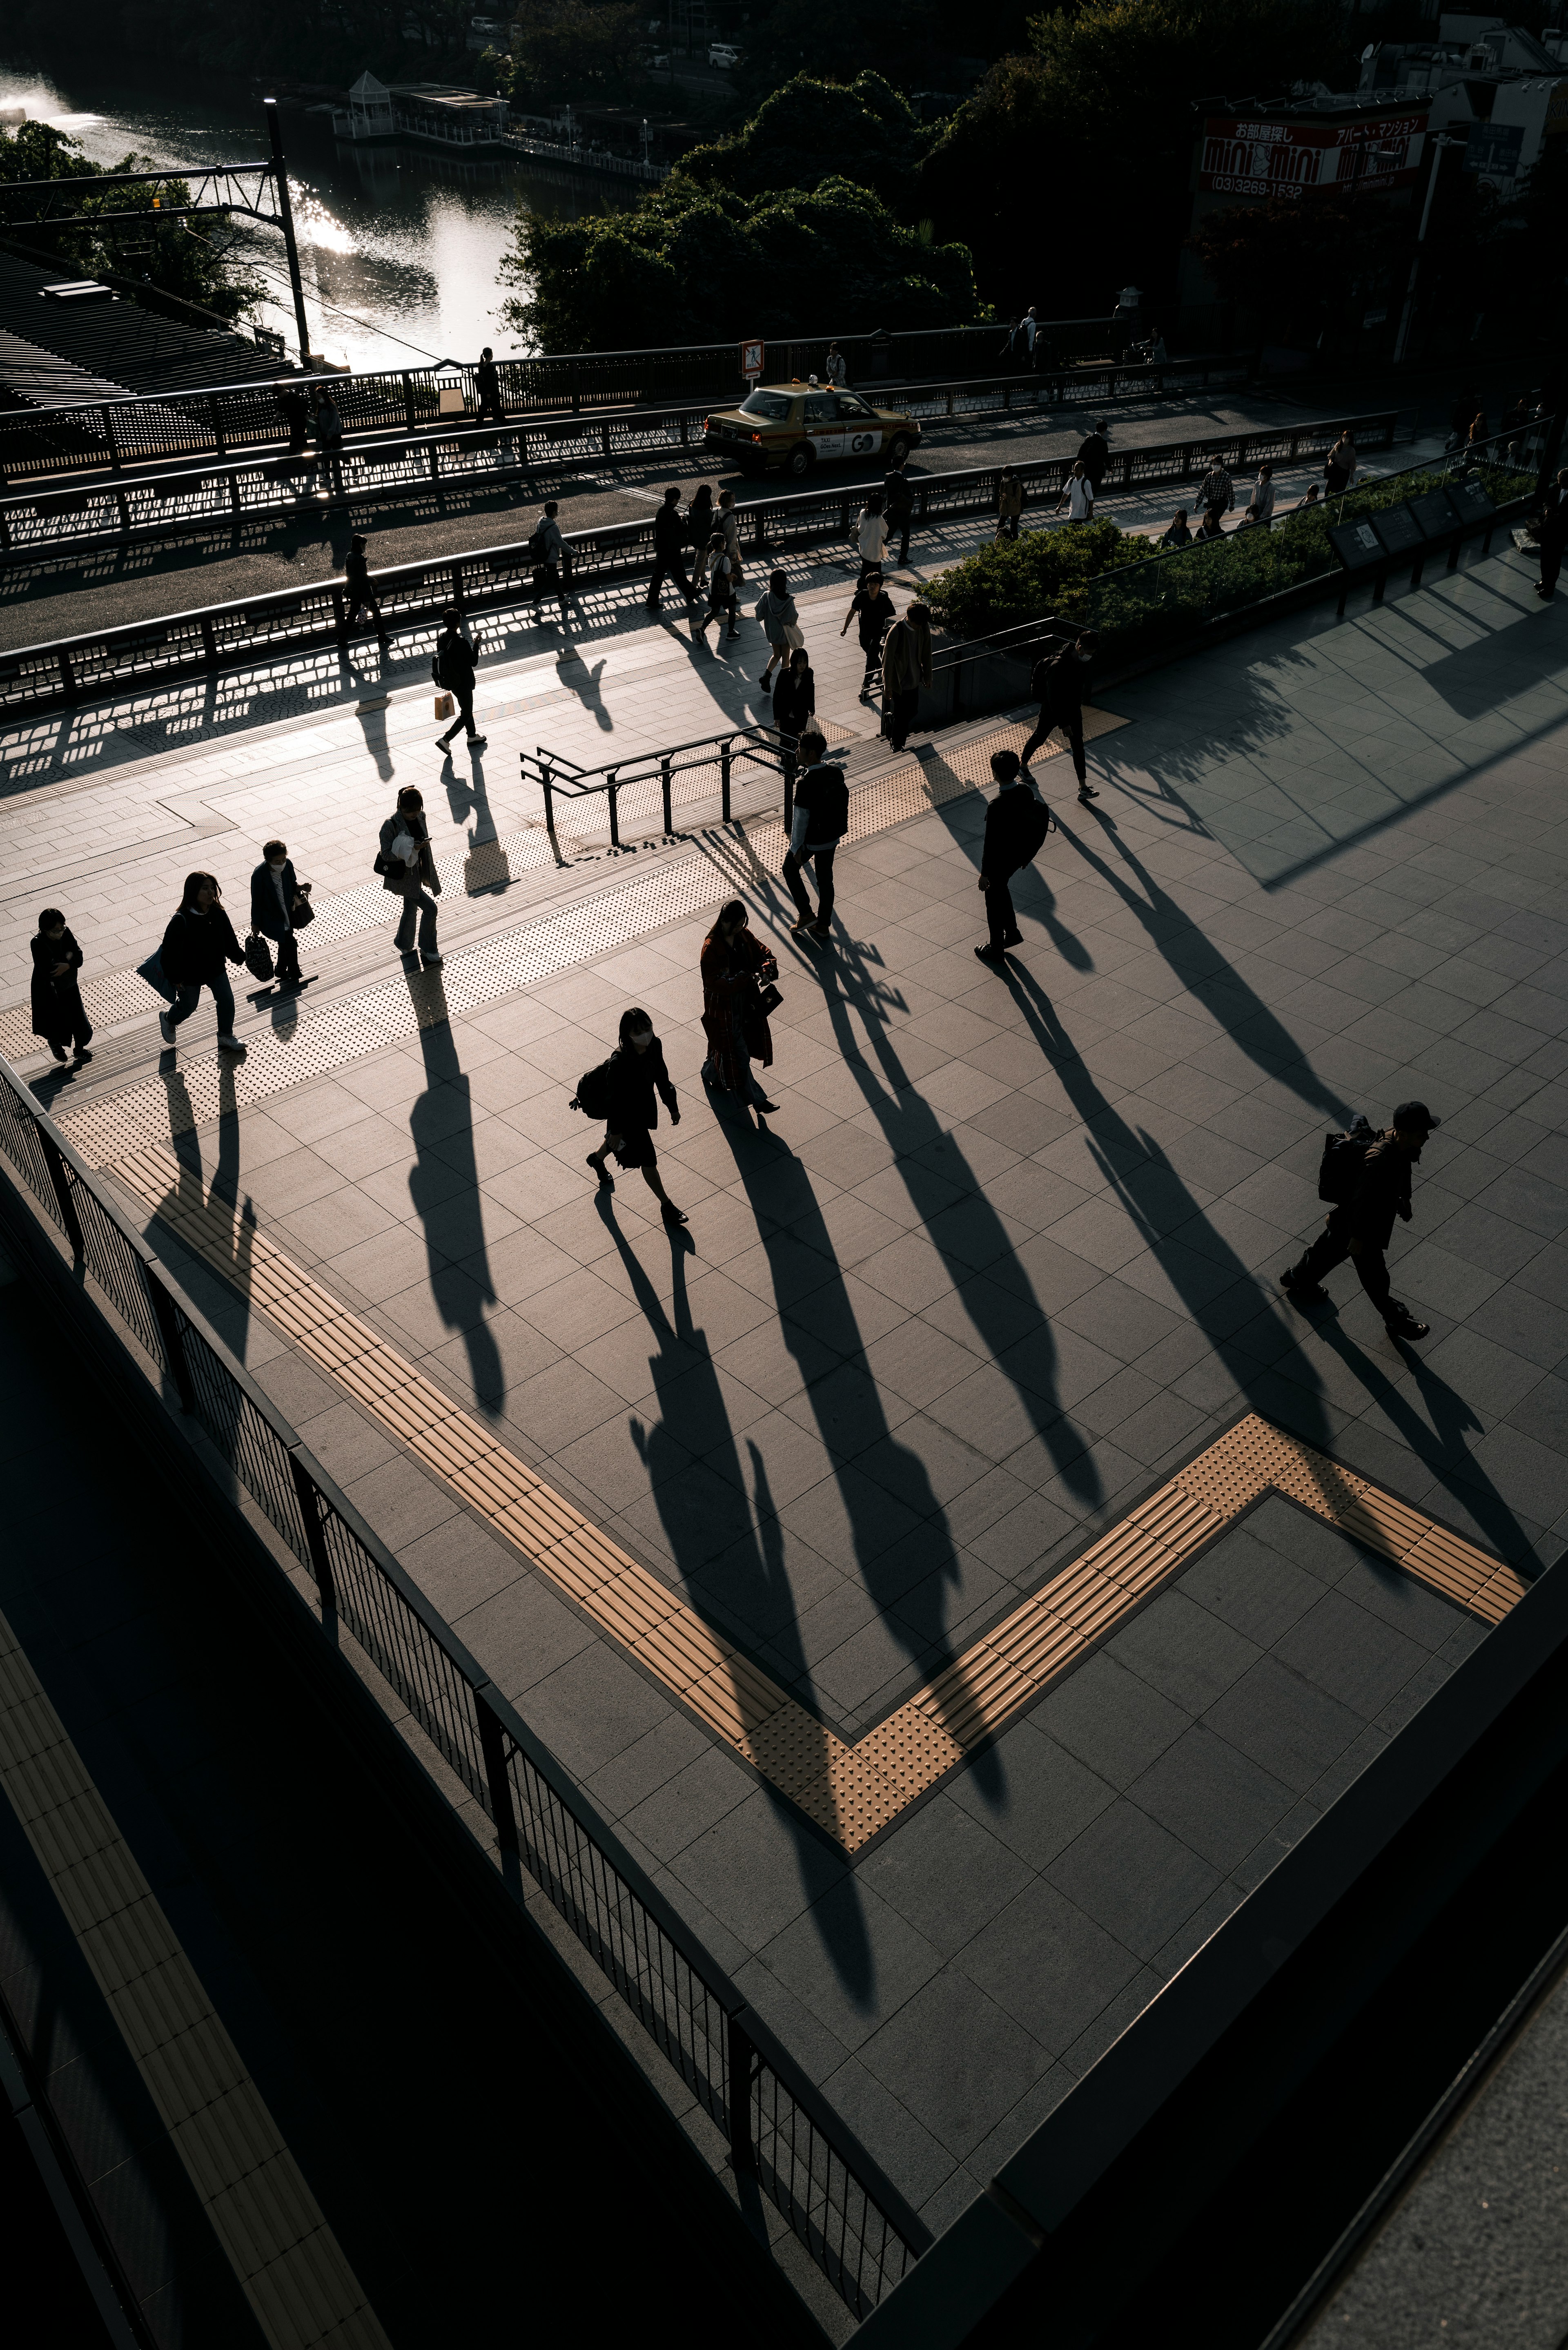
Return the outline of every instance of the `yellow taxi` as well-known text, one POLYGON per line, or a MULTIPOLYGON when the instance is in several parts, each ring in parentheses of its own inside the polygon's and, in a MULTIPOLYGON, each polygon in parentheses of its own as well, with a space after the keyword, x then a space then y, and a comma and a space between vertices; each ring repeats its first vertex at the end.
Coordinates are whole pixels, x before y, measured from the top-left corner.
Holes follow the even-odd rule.
POLYGON ((903 410, 876 407, 853 390, 796 380, 784 384, 756 387, 737 408, 712 411, 705 420, 703 449, 711 459, 750 473, 778 470, 799 481, 821 461, 880 458, 891 461, 918 446, 921 438, 919 424, 903 410))

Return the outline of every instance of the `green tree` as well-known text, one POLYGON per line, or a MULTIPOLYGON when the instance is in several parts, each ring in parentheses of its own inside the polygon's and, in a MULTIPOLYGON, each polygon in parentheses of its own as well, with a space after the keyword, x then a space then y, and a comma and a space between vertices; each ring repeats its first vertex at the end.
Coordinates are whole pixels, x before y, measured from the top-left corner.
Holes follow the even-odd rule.
POLYGON ((1323 78, 1343 88, 1355 74, 1337 0, 1083 0, 1030 19, 1030 51, 1001 60, 976 95, 949 123, 920 169, 921 207, 977 253, 983 290, 1019 308, 1033 301, 1056 316, 1100 314, 1129 276, 1159 296, 1168 288, 1189 214, 1189 161, 1200 122, 1195 108, 1220 85, 1241 92, 1285 95, 1295 80, 1323 78))
POLYGON ((1207 215, 1187 243, 1223 299, 1232 301, 1271 337, 1307 348, 1356 332, 1368 306, 1386 307, 1398 262, 1407 252, 1412 230, 1408 213, 1391 210, 1386 197, 1371 196, 1356 202, 1310 197, 1297 203, 1276 198, 1262 207, 1227 207, 1207 215))
POLYGON ((907 212, 915 195, 914 164, 934 133, 923 132, 906 99, 877 75, 864 71, 846 85, 800 73, 763 100, 754 116, 738 131, 691 151, 680 160, 675 177, 699 187, 750 198, 785 187, 813 189, 826 178, 848 179, 872 189, 897 210, 907 212))
POLYGON ((24 197, 6 201, 5 182, 55 181, 90 182, 111 172, 126 172, 154 169, 151 160, 129 154, 113 166, 99 166, 81 154, 78 143, 48 124, 28 122, 11 133, 0 132, 0 222, 14 248, 89 276, 107 275, 135 281, 148 307, 160 307, 159 296, 172 296, 231 321, 254 306, 264 290, 228 253, 229 234, 215 220, 192 224, 159 217, 160 213, 191 203, 190 185, 178 176, 142 185, 105 189, 101 196, 81 195, 69 227, 29 225, 27 213, 39 208, 24 197), (138 222, 97 225, 99 213, 130 211, 145 217, 138 222))
POLYGON ((566 223, 523 211, 501 276, 514 290, 504 312, 508 323, 541 350, 621 348, 722 340, 757 331, 775 338, 818 329, 829 295, 835 325, 844 331, 966 323, 979 313, 971 256, 962 246, 937 244, 901 225, 876 194, 844 179, 826 179, 812 192, 791 187, 743 200, 708 192, 675 179, 624 211, 566 223))

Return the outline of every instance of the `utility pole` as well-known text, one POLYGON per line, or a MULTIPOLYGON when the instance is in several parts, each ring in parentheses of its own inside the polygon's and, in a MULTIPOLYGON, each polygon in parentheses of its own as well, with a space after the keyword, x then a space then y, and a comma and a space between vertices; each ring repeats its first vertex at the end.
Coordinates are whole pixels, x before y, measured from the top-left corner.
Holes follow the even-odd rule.
POLYGON ((1398 364, 1404 357, 1413 316, 1416 286, 1443 149, 1460 142, 1438 132, 1431 138, 1434 152, 1404 305, 1393 354, 1393 362, 1398 364))
POLYGON ((293 296, 302 363, 308 369, 310 359, 309 334, 282 144, 280 121, 275 99, 268 98, 263 101, 270 135, 278 203, 293 296))

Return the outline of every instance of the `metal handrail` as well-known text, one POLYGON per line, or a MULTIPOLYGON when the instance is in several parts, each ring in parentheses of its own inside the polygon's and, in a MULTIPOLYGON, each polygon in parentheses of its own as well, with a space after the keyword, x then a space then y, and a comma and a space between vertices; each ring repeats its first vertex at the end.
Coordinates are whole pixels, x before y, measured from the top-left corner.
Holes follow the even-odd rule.
MULTIPOLYGON (((395 428, 346 433, 338 442, 296 450, 274 444, 254 454, 118 469, 0 495, 0 554, 39 556, 64 544, 78 546, 290 510, 304 478, 330 481, 332 503, 357 502, 479 475, 487 489, 499 478, 528 476, 579 464, 629 463, 664 450, 706 454, 704 437, 691 428, 714 403, 711 401, 512 419, 502 424, 470 413, 395 428), (84 516, 77 528, 26 527, 68 522, 84 516), (389 480, 386 469, 402 461, 407 470, 389 480)), ((991 412, 1015 413, 1014 398, 1048 409, 1064 395, 1059 378, 968 377, 877 389, 878 401, 901 403, 918 420, 991 412)), ((1106 397, 1156 376, 1160 395, 1195 379, 1207 386, 1215 363, 1199 358, 1159 367, 1093 370, 1106 397)), ((1071 393, 1075 406, 1083 403, 1086 387, 1077 383, 1071 393)))
POLYGON ((556 840, 556 797, 576 799, 603 795, 607 802, 611 849, 620 848, 619 800, 623 790, 659 785, 665 838, 675 837, 673 812, 675 787, 678 778, 718 768, 722 823, 730 824, 735 767, 754 764, 783 777, 787 824, 795 770, 794 738, 774 729, 755 724, 585 769, 544 745, 518 753, 522 780, 537 787, 543 795, 546 829, 553 844, 556 840))
MULTIPOLYGON (((80 702, 89 694, 215 671, 254 657, 348 643, 345 584, 337 579, 0 652, 0 712, 15 713, 80 702)), ((369 575, 389 629, 411 625, 422 632, 450 606, 469 612, 515 605, 535 595, 535 565, 525 540, 425 563, 383 568, 369 575)), ((1133 446, 1112 452, 1105 478, 1111 487, 1183 479, 1218 454, 1239 465, 1263 459, 1292 463, 1306 450, 1318 451, 1349 421, 1363 449, 1392 446, 1397 416, 1387 412, 1133 446)), ((867 485, 851 482, 838 487, 754 502, 737 512, 759 555, 782 546, 846 542, 867 485)), ((566 577, 579 584, 641 575, 652 553, 652 517, 566 535, 566 577)), ((1001 463, 912 480, 917 525, 943 515, 993 512, 1001 463)), ((1014 463, 1012 469, 1022 480, 1058 491, 1074 461, 1064 456, 1014 463)))
POLYGON ((526 1869, 728 2139, 735 2170, 756 2179, 857 2317, 866 2317, 931 2243, 931 2234, 615 1836, 235 1357, 7 1063, 0 1058, 0 1147, 28 1197, 148 1360, 161 1373, 315 1586, 322 1630, 335 1641, 345 1627, 492 1823, 504 1877, 521 1900, 520 1868, 526 1869))

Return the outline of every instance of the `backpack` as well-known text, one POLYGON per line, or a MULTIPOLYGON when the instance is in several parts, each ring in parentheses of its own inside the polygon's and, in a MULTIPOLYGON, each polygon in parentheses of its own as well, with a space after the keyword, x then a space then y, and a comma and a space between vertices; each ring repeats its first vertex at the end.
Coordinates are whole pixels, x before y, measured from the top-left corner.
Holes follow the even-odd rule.
POLYGON ((1332 1132, 1326 1135, 1319 1171, 1319 1198, 1334 1205, 1345 1205, 1355 1199, 1362 1181, 1367 1150, 1379 1138, 1364 1115, 1357 1113, 1346 1132, 1332 1132))
POLYGON ((607 1119, 611 1105, 612 1063, 607 1059, 582 1075, 569 1107, 580 1110, 592 1120, 607 1119))
POLYGON ((524 551, 526 561, 537 567, 545 567, 547 560, 547 553, 544 538, 543 525, 535 527, 527 540, 524 551))
POLYGON ((1048 653, 1039 657, 1031 671, 1030 693, 1042 702, 1051 697, 1054 690, 1054 670, 1056 655, 1048 653))
POLYGON ((1053 829, 1056 828, 1055 820, 1047 803, 1030 795, 1030 829, 1023 837, 1028 843, 1023 848, 1023 862, 1029 865, 1033 862, 1053 829))

